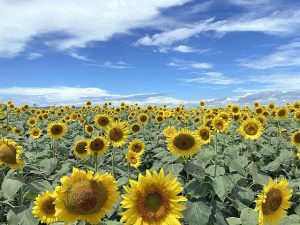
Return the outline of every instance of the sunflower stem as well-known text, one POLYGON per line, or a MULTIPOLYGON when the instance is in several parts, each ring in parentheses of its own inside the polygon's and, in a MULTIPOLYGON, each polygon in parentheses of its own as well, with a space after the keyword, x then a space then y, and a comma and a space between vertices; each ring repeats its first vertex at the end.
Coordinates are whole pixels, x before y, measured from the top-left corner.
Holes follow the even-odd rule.
POLYGON ((35 139, 35 148, 36 156, 38 153, 38 148, 37 143, 37 139, 35 139))
POLYGON ((94 155, 95 167, 95 172, 98 172, 98 155, 96 154, 94 155))
POLYGON ((215 133, 215 137, 214 148, 215 152, 214 167, 214 177, 216 177, 217 171, 217 156, 218 158, 217 153, 217 133, 215 133))
POLYGON ((115 178, 115 147, 113 147, 112 151, 113 149, 112 160, 112 173, 115 178))
POLYGON ((130 176, 130 165, 128 161, 127 166, 127 174, 128 182, 129 184, 130 176))

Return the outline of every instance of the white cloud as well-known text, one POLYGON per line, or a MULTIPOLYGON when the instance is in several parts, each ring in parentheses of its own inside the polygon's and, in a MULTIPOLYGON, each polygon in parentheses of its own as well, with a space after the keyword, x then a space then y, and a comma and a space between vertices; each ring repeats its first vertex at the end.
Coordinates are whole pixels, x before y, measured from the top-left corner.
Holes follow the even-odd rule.
POLYGON ((32 60, 38 59, 44 56, 43 55, 42 53, 35 52, 31 52, 33 53, 29 53, 26 57, 27 59, 32 60))
POLYGON ((277 35, 282 36, 287 35, 298 34, 300 27, 300 9, 296 7, 295 9, 276 11, 270 14, 263 16, 259 16, 255 14, 251 13, 247 14, 237 17, 233 17, 227 20, 223 20, 217 21, 213 18, 201 21, 171 30, 169 30, 149 36, 145 36, 142 38, 138 39, 136 43, 140 45, 151 46, 169 46, 173 44, 207 32, 212 31, 220 35, 232 32, 259 32, 264 33, 270 35, 277 35))
POLYGON ((300 64, 300 42, 295 41, 297 42, 292 42, 286 45, 279 46, 276 51, 266 56, 260 57, 262 58, 250 59, 246 59, 240 60, 241 64, 242 65, 246 67, 258 69, 267 69, 275 67, 282 67, 299 66, 300 64))
POLYGON ((166 66, 175 67, 181 70, 190 69, 209 69, 213 68, 213 65, 209 63, 203 62, 188 61, 184 60, 177 59, 173 58, 172 61, 167 64, 168 65, 166 66))
POLYGON ((88 100, 92 100, 93 103, 97 104, 101 104, 105 102, 111 102, 114 104, 118 104, 123 101, 130 103, 137 103, 142 105, 151 104, 156 104, 160 105, 163 104, 172 105, 185 104, 187 105, 196 103, 193 101, 183 100, 167 96, 163 93, 141 93, 126 95, 114 94, 102 89, 94 87, 90 88, 72 87, 62 86, 57 86, 53 87, 49 87, 45 88, 39 87, 18 87, 0 88, 0 100, 5 101, 12 100, 15 104, 20 105, 27 103, 30 104, 36 103, 39 106, 47 106, 55 104, 58 105, 70 105, 68 104, 83 105, 88 100))
POLYGON ((47 44, 63 50, 81 47, 85 47, 93 41, 105 41, 117 34, 128 33, 131 29, 141 27, 160 17, 160 9, 183 4, 189 0, 124 0, 123 1, 117 0, 78 0, 74 1, 68 0, 61 0, 57 1, 53 0, 32 0, 20 1, 0 0, 0 57, 13 57, 25 50, 28 43, 37 37, 43 36, 46 40, 47 44), (64 34, 59 38, 53 40, 45 38, 47 34, 58 34, 64 34))
POLYGON ((182 80, 186 83, 201 84, 206 84, 221 85, 225 85, 241 83, 241 81, 237 79, 226 76, 222 73, 218 72, 208 72, 204 73, 201 73, 195 78, 186 79, 182 80))

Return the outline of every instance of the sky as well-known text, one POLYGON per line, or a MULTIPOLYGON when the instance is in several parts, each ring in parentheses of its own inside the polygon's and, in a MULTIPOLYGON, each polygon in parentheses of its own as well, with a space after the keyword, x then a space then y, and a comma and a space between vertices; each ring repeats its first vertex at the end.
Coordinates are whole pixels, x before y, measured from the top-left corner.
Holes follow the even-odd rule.
POLYGON ((265 104, 271 101, 282 104, 288 101, 300 100, 300 1, 294 0, 134 0, 0 0, 0 101, 12 100, 18 105, 36 103, 41 106, 56 104, 83 104, 90 99, 97 105, 106 101, 136 103, 142 104, 197 105, 200 100, 205 100, 212 105, 222 105, 230 103, 250 104, 254 101, 259 101, 265 104))

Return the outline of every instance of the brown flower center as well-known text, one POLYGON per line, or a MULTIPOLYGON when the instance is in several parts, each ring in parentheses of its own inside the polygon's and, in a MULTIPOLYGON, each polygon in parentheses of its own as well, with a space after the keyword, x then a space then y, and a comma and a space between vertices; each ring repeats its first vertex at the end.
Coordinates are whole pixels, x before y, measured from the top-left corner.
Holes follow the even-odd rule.
POLYGON ((143 220, 150 221, 158 221, 160 220, 168 213, 169 209, 169 202, 166 196, 165 197, 166 193, 159 189, 154 187, 146 193, 142 193, 140 197, 137 201, 138 201, 138 211, 143 220))
POLYGON ((280 109, 278 112, 278 116, 281 116, 279 117, 285 116, 286 113, 284 109, 280 109))
POLYGON ((16 160, 16 149, 14 147, 7 144, 2 144, 0 147, 0 157, 1 161, 5 162, 3 163, 13 164, 17 163, 16 160))
POLYGON ((100 117, 98 120, 98 122, 100 126, 104 126, 108 125, 109 121, 110 120, 106 117, 100 117))
POLYGON ((140 119, 141 122, 146 122, 147 120, 147 116, 145 115, 141 115, 139 119, 140 119))
POLYGON ((258 130, 258 128, 256 124, 248 124, 244 127, 244 131, 245 131, 247 135, 251 135, 252 136, 257 134, 258 130))
POLYGON ((100 183, 95 182, 93 181, 83 180, 75 183, 69 188, 65 196, 65 203, 66 207, 70 212, 81 215, 86 215, 94 213, 99 211, 103 206, 106 202, 108 198, 108 192, 106 188, 100 183))
POLYGON ((268 191, 265 203, 262 204, 263 214, 266 215, 270 214, 274 212, 280 208, 282 201, 282 194, 280 190, 273 188, 268 191))
POLYGON ((205 141, 209 139, 210 135, 209 136, 209 131, 206 129, 201 129, 200 132, 200 136, 204 141, 205 139, 205 141))
POLYGON ((51 129, 51 133, 55 135, 58 135, 62 133, 63 131, 63 127, 61 125, 57 124, 56 124, 52 126, 51 129))
POLYGON ((132 164, 136 164, 137 162, 137 158, 133 156, 132 155, 129 159, 130 163, 132 164))
POLYGON ((96 139, 90 142, 90 148, 94 151, 98 151, 102 150, 105 145, 104 141, 98 138, 96 138, 96 139))
POLYGON ((134 124, 132 127, 132 131, 134 132, 138 132, 140 130, 140 126, 138 124, 134 124))
POLYGON ((122 129, 116 127, 114 128, 113 128, 110 130, 109 135, 110 140, 115 141, 115 142, 120 141, 123 137, 123 133, 122 129))
POLYGON ((142 150, 143 146, 139 143, 134 143, 132 146, 132 151, 133 151, 137 153, 138 153, 142 150))
POLYGON ((86 149, 87 143, 85 142, 81 142, 77 143, 77 144, 75 148, 76 152, 80 154, 82 154, 86 152, 87 150, 86 149))
POLYGON ((92 126, 88 126, 87 129, 88 132, 92 132, 93 131, 93 127, 92 126))
POLYGON ((224 126, 224 123, 222 121, 218 121, 220 122, 217 122, 215 128, 216 126, 216 130, 223 130, 224 126))
POLYGON ((295 143, 300 144, 300 132, 296 133, 296 135, 294 137, 294 139, 295 143))
POLYGON ((182 150, 188 150, 194 146, 195 142, 195 141, 194 137, 188 134, 181 134, 177 135, 174 139, 173 144, 178 148, 182 150))
POLYGON ((49 199, 48 199, 44 202, 42 206, 42 210, 47 214, 50 215, 54 215, 55 213, 55 203, 54 205, 55 198, 49 197, 49 199))

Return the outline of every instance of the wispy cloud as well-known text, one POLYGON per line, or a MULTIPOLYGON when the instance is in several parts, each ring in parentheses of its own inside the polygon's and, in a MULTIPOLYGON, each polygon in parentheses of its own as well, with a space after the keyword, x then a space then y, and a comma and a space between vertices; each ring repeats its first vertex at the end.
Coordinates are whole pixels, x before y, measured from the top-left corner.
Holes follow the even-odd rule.
POLYGON ((26 57, 27 59, 32 60, 38 59, 44 56, 42 55, 44 54, 37 52, 33 52, 29 53, 26 57))
POLYGON ((288 44, 279 46, 276 50, 276 51, 266 56, 265 56, 258 58, 253 58, 243 59, 239 60, 242 66, 258 69, 267 69, 275 67, 281 67, 300 66, 300 41, 296 41, 288 44))
POLYGON ((214 32, 220 36, 232 32, 258 32, 270 35, 276 35, 281 36, 297 34, 300 29, 300 9, 296 7, 293 9, 286 9, 279 11, 275 11, 270 14, 261 16, 253 13, 244 14, 230 18, 226 20, 217 20, 212 18, 183 26, 175 29, 169 30, 149 36, 147 35, 137 40, 136 44, 148 46, 169 46, 179 42, 202 34, 210 31, 214 32))
POLYGON ((125 0, 121 1, 117 0, 93 0, 87 1, 83 0, 73 1, 66 0, 56 1, 52 0, 8 1, 2 0, 0 3, 0 57, 13 57, 19 54, 26 49, 27 45, 36 38, 42 35, 46 43, 51 46, 61 50, 85 47, 95 41, 106 41, 116 34, 127 34, 131 29, 141 27, 154 21, 161 17, 160 9, 181 5, 190 0, 167 0, 163 1, 155 0, 151 1, 145 0, 125 0), (61 37, 52 38, 47 38, 47 34, 52 34, 55 33, 65 34, 61 37))
POLYGON ((213 68, 213 65, 209 63, 203 62, 199 62, 183 60, 174 58, 173 57, 172 61, 167 64, 167 66, 173 67, 177 68, 181 70, 192 69, 209 69, 213 68))
POLYGON ((218 72, 206 72, 204 73, 199 73, 197 77, 196 78, 184 79, 182 80, 186 83, 199 84, 204 84, 221 85, 227 85, 241 83, 241 81, 235 78, 232 78, 228 76, 226 76, 222 73, 218 72))

